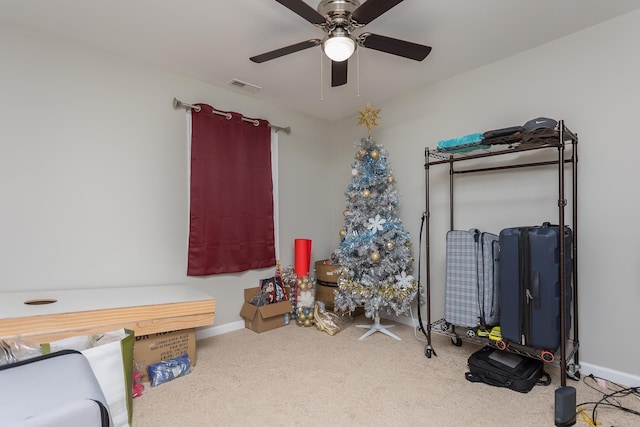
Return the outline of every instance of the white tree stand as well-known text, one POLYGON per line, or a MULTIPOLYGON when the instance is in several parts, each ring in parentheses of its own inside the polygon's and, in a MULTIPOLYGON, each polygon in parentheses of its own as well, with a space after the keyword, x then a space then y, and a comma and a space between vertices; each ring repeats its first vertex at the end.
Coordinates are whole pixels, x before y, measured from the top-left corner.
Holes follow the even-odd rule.
POLYGON ((368 331, 359 338, 360 341, 376 332, 380 332, 384 334, 394 338, 401 341, 401 338, 387 330, 387 328, 390 328, 396 325, 384 325, 380 324, 380 318, 377 309, 374 317, 375 323, 370 325, 356 325, 357 327, 366 328, 370 330, 368 331))

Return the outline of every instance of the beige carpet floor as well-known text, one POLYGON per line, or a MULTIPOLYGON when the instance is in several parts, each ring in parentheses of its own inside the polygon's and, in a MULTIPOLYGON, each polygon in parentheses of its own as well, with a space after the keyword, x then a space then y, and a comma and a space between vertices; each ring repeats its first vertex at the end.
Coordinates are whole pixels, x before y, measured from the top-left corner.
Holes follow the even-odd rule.
MULTIPOLYGON (((361 341, 357 338, 367 331, 354 325, 372 323, 369 319, 359 316, 351 326, 333 336, 312 327, 304 328, 293 324, 260 334, 244 329, 197 341, 197 362, 190 374, 151 389, 147 383, 145 393, 134 400, 133 427, 181 426, 452 426, 554 426, 554 391, 560 386, 559 367, 551 365, 545 366, 553 380, 550 386, 537 386, 528 394, 466 381, 465 376, 467 357, 479 347, 466 341, 460 348, 453 345, 448 337, 433 334, 433 344, 438 356, 427 359, 424 354, 424 335, 417 336, 413 328, 398 324, 389 330, 401 337, 401 342, 378 332, 361 341)), ((639 426, 640 417, 615 409, 602 407, 597 410, 601 426, 639 426)), ((581 381, 567 380, 567 384, 577 388, 577 403, 598 401, 607 390, 595 391, 581 381)), ((635 396, 620 399, 621 404, 640 411, 640 403, 635 396)), ((593 405, 583 405, 590 413, 593 405)), ((578 421, 577 426, 589 426, 584 422, 578 421)))

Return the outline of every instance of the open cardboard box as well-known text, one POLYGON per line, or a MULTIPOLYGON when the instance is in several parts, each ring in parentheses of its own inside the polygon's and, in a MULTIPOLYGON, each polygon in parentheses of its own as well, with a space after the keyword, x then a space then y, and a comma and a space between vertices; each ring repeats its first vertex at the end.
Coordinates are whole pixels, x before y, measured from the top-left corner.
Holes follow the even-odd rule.
POLYGON ((148 381, 147 372, 148 365, 175 358, 187 353, 193 367, 196 363, 196 339, 195 328, 191 328, 175 331, 143 335, 135 337, 134 352, 134 360, 137 365, 136 367, 144 374, 143 380, 148 381))
POLYGON ((280 327, 289 324, 292 307, 290 301, 286 301, 269 304, 264 306, 258 307, 248 302, 260 291, 260 287, 244 288, 244 302, 240 314, 245 320, 245 327, 259 333, 280 327))

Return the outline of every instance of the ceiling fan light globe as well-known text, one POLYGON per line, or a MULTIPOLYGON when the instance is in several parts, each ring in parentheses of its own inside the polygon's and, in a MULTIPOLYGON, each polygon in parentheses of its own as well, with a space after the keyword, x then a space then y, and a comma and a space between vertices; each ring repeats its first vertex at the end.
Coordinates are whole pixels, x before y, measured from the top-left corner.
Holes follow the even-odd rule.
POLYGON ((336 36, 327 38, 323 43, 322 46, 325 53, 332 61, 339 62, 345 61, 352 55, 356 48, 355 41, 351 38, 347 36, 336 36))

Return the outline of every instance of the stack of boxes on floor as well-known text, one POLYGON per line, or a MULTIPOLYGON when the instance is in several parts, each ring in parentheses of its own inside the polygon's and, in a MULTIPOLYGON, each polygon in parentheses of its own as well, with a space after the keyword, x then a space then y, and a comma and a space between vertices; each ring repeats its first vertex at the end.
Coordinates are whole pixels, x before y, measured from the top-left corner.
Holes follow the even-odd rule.
POLYGON ((338 264, 331 264, 329 259, 315 261, 315 268, 317 284, 316 285, 316 301, 320 301, 324 303, 328 311, 333 311, 334 307, 334 292, 338 287, 338 279, 340 275, 341 266, 338 264))

